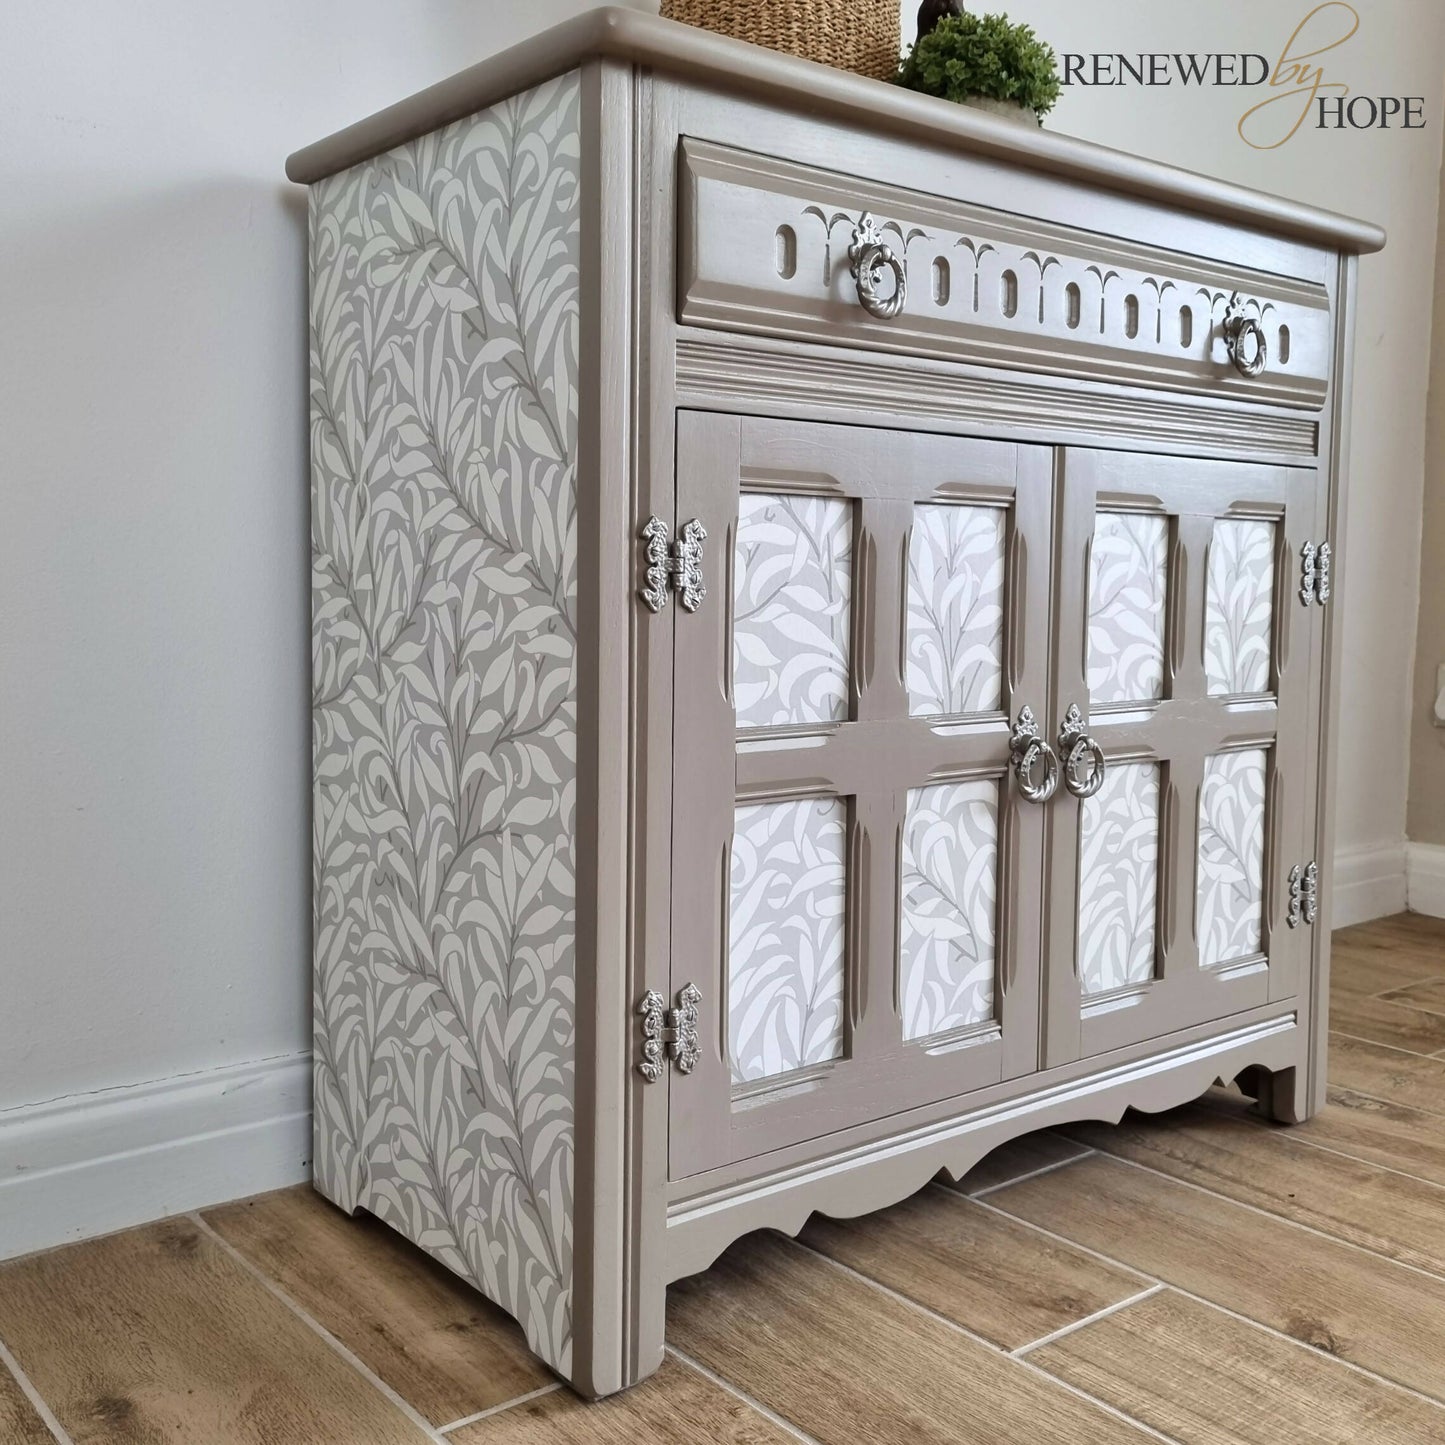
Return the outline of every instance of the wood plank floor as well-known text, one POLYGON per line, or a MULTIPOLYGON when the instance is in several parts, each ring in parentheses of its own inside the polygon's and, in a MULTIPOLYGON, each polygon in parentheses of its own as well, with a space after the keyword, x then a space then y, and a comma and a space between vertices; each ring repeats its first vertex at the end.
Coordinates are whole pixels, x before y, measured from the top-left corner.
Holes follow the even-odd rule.
POLYGON ((384 1227, 343 1216, 306 1189, 286 1191, 0 1265, 0 1445, 443 1445, 697 1445, 864 1445, 1040 1445, 1162 1441, 1211 1445, 1445 1445, 1445 923, 1405 915, 1336 934, 1330 1104, 1294 1130, 1266 1125, 1237 1094, 1218 1091, 1179 1111, 1031 1136, 998 1150, 955 1187, 937 1183, 895 1208, 858 1221, 811 1220, 797 1242, 767 1233, 740 1241, 710 1270, 670 1291, 666 1365, 638 1389, 597 1405, 578 1401, 530 1355, 514 1323, 384 1227))

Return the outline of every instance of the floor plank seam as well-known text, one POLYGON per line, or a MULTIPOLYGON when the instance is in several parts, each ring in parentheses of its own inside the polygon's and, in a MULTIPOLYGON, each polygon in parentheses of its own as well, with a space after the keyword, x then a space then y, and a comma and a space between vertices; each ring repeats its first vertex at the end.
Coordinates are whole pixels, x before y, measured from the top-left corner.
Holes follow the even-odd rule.
POLYGON ((74 1441, 58 1419, 4 1341, 0 1339, 0 1367, 9 1371, 18 1386, 58 1445, 74 1445, 74 1441))
POLYGON ((1407 1049, 1400 1046, 1386 1043, 1379 1039, 1362 1034, 1352 1032, 1348 1029, 1331 1027, 1330 1032, 1341 1038, 1345 1038, 1373 1046, 1392 1050, 1415 1058, 1430 1059, 1433 1055, 1407 1049))
POLYGON ((1168 1286, 1162 1283, 1156 1283, 1132 1296, 1105 1307, 1083 1318, 1066 1325, 1036 1340, 1019 1347, 1010 1352, 1013 1358, 1019 1359, 1032 1352, 1130 1307, 1166 1290, 1168 1286))
POLYGON ((968 1198, 978 1198, 1003 1188, 1042 1176, 1088 1157, 1098 1151, 1090 1147, 1082 1152, 1004 1181, 971 1192, 952 1186, 941 1185, 937 1187, 949 1188, 953 1193, 962 1194, 968 1198))
POLYGON ((1329 1143, 1312 1138, 1298 1131, 1298 1127, 1276 1125, 1259 1116, 1240 1116, 1247 1118, 1248 1122, 1269 1131, 1285 1130, 1284 1137, 1294 1143, 1356 1163, 1439 1190, 1445 1193, 1445 1184, 1391 1165, 1383 1164, 1372 1158, 1351 1152, 1339 1144, 1329 1143))
MULTIPOLYGON (((1398 1002, 1386 996, 1428 984, 1445 982, 1445 975, 1439 974, 1416 980, 1408 984, 1395 986, 1364 997, 1387 1002, 1398 1002)), ((1412 1004, 1413 1007, 1422 1007, 1427 1012, 1440 1012, 1417 1004, 1412 1004)))
POLYGON ((937 1322, 1004 1359, 1033 1374, 1054 1387, 1062 1389, 1166 1445, 1184 1445, 1180 1441, 1163 1433, 1067 1381, 1050 1373, 1026 1358, 1016 1356, 994 1342, 883 1283, 797 1240, 785 1238, 784 1242, 813 1255, 825 1263, 906 1307, 937 1322))
MULTIPOLYGON (((1321 1357, 1332 1361, 1363 1376, 1438 1408, 1445 1407, 1445 1402, 1403 1383, 1285 1332, 1265 1322, 1249 1316, 1171 1281, 1160 1281, 1168 1289, 1205 1307, 1217 1310, 1241 1322, 1321 1357)), ((1148 1277, 1147 1272, 1081 1244, 1043 1226, 989 1204, 980 1205, 1005 1219, 1020 1224, 1057 1244, 1079 1250, 1115 1267, 1148 1277)))
POLYGON ((1112 1161, 1138 1170, 1290 1227, 1298 1229, 1316 1237, 1365 1255, 1371 1259, 1407 1270, 1436 1282, 1445 1283, 1445 1271, 1435 1271, 1383 1253, 1377 1250, 1289 1217, 1249 1203, 1135 1160, 1105 1151, 1106 1157, 1112 1161))
POLYGON ((790 1421, 751 1396, 735 1384, 671 1344, 665 1346, 665 1353, 672 1356, 681 1363, 715 1384, 797 1440, 803 1445, 820 1445, 816 1438, 807 1434, 790 1421))
MULTIPOLYGON (((1353 1094, 1390 1107, 1404 1108, 1426 1115, 1432 1120, 1445 1120, 1445 1107, 1436 1110, 1417 1103, 1409 1103, 1402 1100, 1371 1092, 1355 1083, 1349 1083, 1332 1078, 1330 1082, 1331 1087, 1346 1090, 1353 1094)), ((1406 1055, 1407 1057, 1426 1058, 1431 1056, 1406 1055)))
POLYGON ((443 1436, 546 1396, 564 1388, 561 1382, 555 1381, 549 1384, 497 1404, 441 1426, 434 1427, 439 1435, 443 1436))
POLYGON ((1167 1281, 1135 1266, 1125 1264, 1115 1258, 1084 1244, 1072 1240, 985 1201, 974 1200, 984 1209, 1006 1220, 1023 1225, 1029 1229, 1053 1240, 1057 1243, 1094 1259, 1113 1268, 1133 1275, 1154 1285, 1160 1285, 1176 1288, 1167 1281))
POLYGON ((268 1292, 326 1343, 360 1375, 391 1403, 435 1445, 446 1445, 442 1435, 408 1402, 393 1388, 372 1371, 353 1351, 337 1338, 248 1258, 206 1222, 197 1211, 186 1216, 268 1292))
MULTIPOLYGON (((1331 1027, 1330 1033, 1338 1037, 1348 1038, 1354 1041, 1363 1043, 1411 1058, 1425 1058, 1430 1057, 1395 1045, 1388 1044, 1351 1034, 1344 1030, 1331 1027)), ((1383 1000, 1388 1002, 1392 1000, 1383 1000)))

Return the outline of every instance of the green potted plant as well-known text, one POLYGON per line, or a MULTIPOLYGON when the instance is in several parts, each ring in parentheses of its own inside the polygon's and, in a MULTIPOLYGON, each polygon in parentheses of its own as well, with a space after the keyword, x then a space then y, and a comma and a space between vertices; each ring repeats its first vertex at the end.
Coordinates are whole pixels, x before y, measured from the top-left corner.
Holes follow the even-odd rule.
POLYGON ((958 0, 924 0, 919 12, 919 36, 900 66, 896 81, 900 86, 1038 125, 1059 98, 1060 84, 1055 54, 1026 24, 1011 24, 1003 14, 977 15, 964 12, 958 0))

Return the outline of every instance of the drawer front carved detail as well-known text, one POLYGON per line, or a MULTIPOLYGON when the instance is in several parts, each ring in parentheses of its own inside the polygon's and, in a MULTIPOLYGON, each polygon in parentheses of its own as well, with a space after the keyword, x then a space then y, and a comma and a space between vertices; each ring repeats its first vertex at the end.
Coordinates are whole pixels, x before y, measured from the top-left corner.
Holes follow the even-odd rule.
POLYGON ((1294 406, 1317 407, 1325 395, 1331 324, 1326 293, 1319 285, 1121 241, 1049 222, 1022 218, 687 139, 683 142, 681 316, 683 323, 818 339, 1170 387, 1233 394, 1294 406), (886 316, 860 302, 852 252, 864 220, 898 267, 906 305, 886 316), (1245 323, 1264 338, 1269 362, 1257 376, 1241 373, 1232 341, 1245 323))

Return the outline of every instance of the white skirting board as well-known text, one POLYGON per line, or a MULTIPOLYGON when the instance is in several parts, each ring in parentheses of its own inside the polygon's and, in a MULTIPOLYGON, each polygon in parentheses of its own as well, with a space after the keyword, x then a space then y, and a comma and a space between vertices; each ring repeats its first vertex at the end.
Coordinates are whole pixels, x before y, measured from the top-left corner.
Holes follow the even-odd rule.
POLYGON ((1445 847, 1410 842, 1406 848, 1407 889, 1408 905, 1411 911, 1445 919, 1445 847))
POLYGON ((8 1258, 306 1180, 311 1172, 311 1061, 309 1053, 267 1059, 0 1112, 0 1258, 8 1258))
POLYGON ((1401 842, 1338 850, 1336 854, 1330 900, 1331 923, 1336 929, 1405 911, 1407 898, 1406 863, 1406 844, 1401 842))

